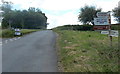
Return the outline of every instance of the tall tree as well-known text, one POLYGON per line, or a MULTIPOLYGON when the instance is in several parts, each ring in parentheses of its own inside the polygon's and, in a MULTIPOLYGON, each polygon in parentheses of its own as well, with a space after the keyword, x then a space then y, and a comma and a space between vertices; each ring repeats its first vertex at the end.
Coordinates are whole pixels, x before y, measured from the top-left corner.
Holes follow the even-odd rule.
POLYGON ((4 26, 2 23, 2 27, 8 27, 9 26, 10 28, 10 24, 12 20, 11 18, 12 10, 11 11, 12 7, 12 4, 14 3, 6 1, 2 0, 2 4, 1 9, 3 12, 4 10, 3 17, 7 19, 2 19, 5 20, 1 22, 4 22, 4 26))
POLYGON ((101 12, 101 9, 96 9, 95 6, 89 6, 88 5, 84 6, 84 7, 80 9, 80 14, 79 12, 78 20, 84 24, 87 24, 92 23, 94 26, 94 22, 93 21, 96 16, 97 11, 98 12, 101 12))
POLYGON ((10 12, 12 8, 12 4, 14 4, 12 2, 4 1, 2 1, 2 3, 1 10, 5 12, 3 13, 6 14, 10 12))
POLYGON ((9 13, 5 14, 2 24, 2 27, 5 28, 11 27, 15 28, 19 28, 34 29, 46 29, 47 27, 46 22, 47 24, 47 17, 44 15, 46 14, 41 12, 43 11, 39 11, 41 10, 37 8, 37 9, 33 7, 31 7, 27 10, 21 10, 23 11, 19 10, 11 10, 9 13))
POLYGON ((116 20, 118 21, 119 24, 120 22, 120 6, 117 7, 113 9, 113 14, 115 18, 116 16, 116 20))

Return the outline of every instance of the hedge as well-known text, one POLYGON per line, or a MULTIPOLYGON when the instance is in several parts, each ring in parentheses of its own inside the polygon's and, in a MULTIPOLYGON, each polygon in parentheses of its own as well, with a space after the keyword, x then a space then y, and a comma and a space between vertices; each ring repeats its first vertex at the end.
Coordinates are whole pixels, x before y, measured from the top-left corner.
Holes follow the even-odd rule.
POLYGON ((71 30, 84 31, 93 31, 93 26, 91 25, 63 25, 65 26, 60 26, 53 29, 62 30, 71 30))

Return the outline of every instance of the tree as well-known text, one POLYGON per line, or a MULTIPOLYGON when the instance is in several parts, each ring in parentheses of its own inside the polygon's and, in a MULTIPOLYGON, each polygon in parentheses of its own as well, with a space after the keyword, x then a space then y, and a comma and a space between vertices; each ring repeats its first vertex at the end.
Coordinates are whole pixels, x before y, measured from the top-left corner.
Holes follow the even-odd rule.
POLYGON ((37 8, 37 9, 33 7, 31 7, 27 10, 21 10, 23 11, 19 10, 12 10, 8 13, 6 15, 6 12, 3 20, 2 23, 2 28, 10 28, 10 27, 14 28, 18 28, 31 29, 46 29, 47 27, 46 22, 47 24, 47 17, 46 17, 44 12, 43 14, 41 10, 37 8))
POLYGON ((4 10, 3 17, 7 19, 2 19, 5 20, 1 22, 4 22, 4 26, 2 23, 2 27, 6 27, 5 28, 9 26, 10 28, 10 24, 12 20, 11 18, 11 14, 12 10, 10 9, 12 9, 12 5, 13 3, 12 2, 4 1, 2 0, 2 4, 1 9, 3 12, 4 10))
POLYGON ((92 23, 94 26, 94 22, 93 21, 96 16, 96 14, 97 12, 101 12, 101 9, 96 9, 95 6, 89 6, 87 5, 80 9, 80 11, 81 11, 78 17, 78 20, 84 24, 87 24, 92 23))
POLYGON ((5 12, 3 13, 6 14, 10 12, 12 8, 12 4, 14 4, 12 2, 4 1, 2 1, 2 3, 1 10, 5 12))
POLYGON ((117 23, 120 23, 120 6, 117 7, 112 10, 113 12, 113 16, 117 18, 115 19, 119 22, 117 23))

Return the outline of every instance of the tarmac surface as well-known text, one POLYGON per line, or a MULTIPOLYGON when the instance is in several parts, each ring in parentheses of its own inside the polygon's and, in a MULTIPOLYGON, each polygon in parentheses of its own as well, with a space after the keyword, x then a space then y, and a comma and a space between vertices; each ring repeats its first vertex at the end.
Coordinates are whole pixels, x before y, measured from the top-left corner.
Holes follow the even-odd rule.
POLYGON ((53 31, 49 30, 44 30, 46 31, 41 31, 35 32, 25 36, 11 40, 9 39, 3 39, 2 50, 2 72, 58 72, 57 61, 57 52, 55 47, 56 43, 56 35, 53 31))

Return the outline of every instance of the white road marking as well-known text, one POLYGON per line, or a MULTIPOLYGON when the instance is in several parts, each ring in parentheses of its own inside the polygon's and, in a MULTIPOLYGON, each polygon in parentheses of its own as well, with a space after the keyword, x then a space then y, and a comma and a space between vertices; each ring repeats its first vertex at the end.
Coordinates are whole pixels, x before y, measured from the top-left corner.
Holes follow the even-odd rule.
POLYGON ((17 38, 13 38, 13 40, 17 40, 17 38))
POLYGON ((21 37, 18 37, 19 40, 21 37))
POLYGON ((20 39, 22 37, 17 37, 9 39, 8 39, 4 41, 5 44, 9 42, 10 42, 20 39))
POLYGON ((11 41, 13 41, 13 39, 8 39, 11 41))

